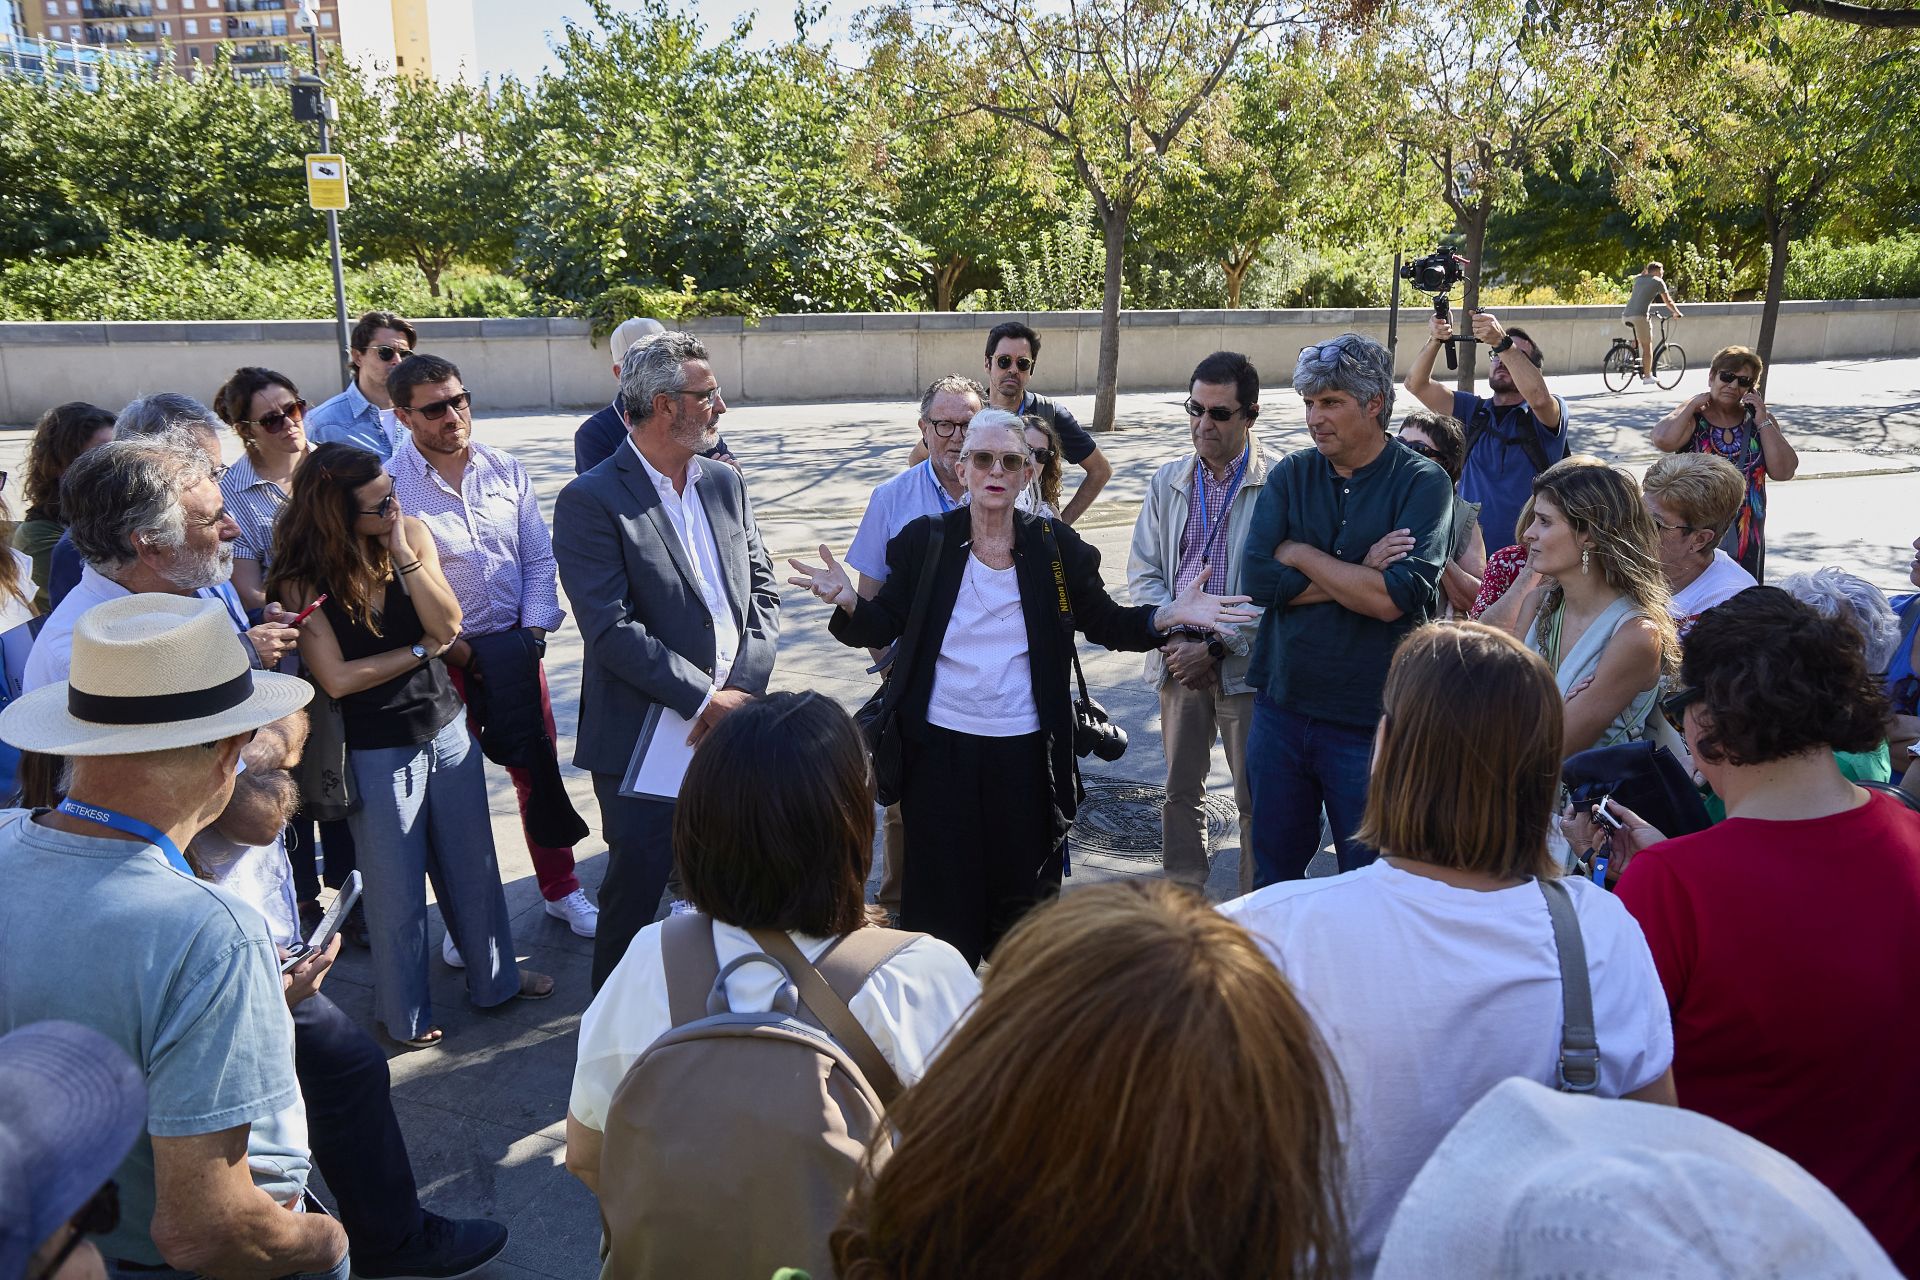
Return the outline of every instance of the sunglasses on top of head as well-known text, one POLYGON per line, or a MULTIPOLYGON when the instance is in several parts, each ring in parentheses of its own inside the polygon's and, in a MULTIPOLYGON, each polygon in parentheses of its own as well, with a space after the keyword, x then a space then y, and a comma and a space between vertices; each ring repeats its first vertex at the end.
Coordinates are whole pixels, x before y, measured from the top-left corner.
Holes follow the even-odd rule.
POLYGON ((443 419, 449 411, 465 411, 470 407, 471 393, 468 389, 446 398, 409 407, 408 412, 419 415, 429 422, 437 422, 443 419))
POLYGON ((1005 354, 1000 354, 995 359, 995 365, 999 370, 1004 371, 1017 367, 1020 372, 1031 372, 1036 362, 1028 357, 1017 357, 1005 354))
POLYGON ((258 420, 244 420, 237 425, 253 426, 261 428, 272 434, 278 434, 284 431, 290 423, 302 421, 308 403, 302 399, 296 398, 281 408, 264 414, 258 420))

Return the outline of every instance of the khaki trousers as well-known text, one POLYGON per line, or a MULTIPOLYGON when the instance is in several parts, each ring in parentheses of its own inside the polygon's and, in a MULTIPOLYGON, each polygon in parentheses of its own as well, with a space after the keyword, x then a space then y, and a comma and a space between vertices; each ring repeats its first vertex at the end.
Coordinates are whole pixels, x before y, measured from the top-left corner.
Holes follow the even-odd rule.
POLYGON ((1626 321, 1635 336, 1639 349, 1640 371, 1643 375, 1652 373, 1653 345, 1649 318, 1645 315, 1625 317, 1626 321))
POLYGON ((1246 767, 1246 750, 1255 694, 1226 695, 1218 682, 1204 691, 1190 690, 1169 676, 1160 685, 1163 739, 1168 771, 1162 814, 1164 872, 1167 879, 1203 890, 1209 875, 1207 830, 1203 802, 1216 736, 1222 741, 1232 779, 1240 833, 1239 894, 1251 892, 1254 874, 1252 806, 1246 767))

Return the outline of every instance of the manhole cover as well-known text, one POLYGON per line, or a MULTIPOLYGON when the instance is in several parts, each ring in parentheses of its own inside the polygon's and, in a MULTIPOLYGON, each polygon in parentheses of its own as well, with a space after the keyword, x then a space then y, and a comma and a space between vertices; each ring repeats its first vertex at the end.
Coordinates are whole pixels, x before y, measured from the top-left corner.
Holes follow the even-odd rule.
MULTIPOLYGON (((1161 858, 1161 808, 1166 792, 1162 786, 1095 775, 1082 775, 1087 798, 1080 804, 1069 841, 1076 851, 1095 852, 1132 860, 1159 862, 1161 858)), ((1232 831, 1238 815, 1232 798, 1207 793, 1202 802, 1207 827, 1209 851, 1232 831)))

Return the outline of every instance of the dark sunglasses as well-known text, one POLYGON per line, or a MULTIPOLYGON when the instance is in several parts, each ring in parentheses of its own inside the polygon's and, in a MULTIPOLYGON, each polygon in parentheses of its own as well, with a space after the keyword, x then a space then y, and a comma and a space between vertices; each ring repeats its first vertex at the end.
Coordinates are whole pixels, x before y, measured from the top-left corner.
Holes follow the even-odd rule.
POLYGON ((1441 457, 1440 451, 1428 444, 1402 436, 1399 438, 1402 445, 1422 456, 1437 462, 1441 457))
POLYGON ((121 1213, 117 1184, 109 1179, 70 1220, 71 1236, 33 1280, 46 1280, 55 1275, 87 1236, 104 1234, 115 1230, 120 1222, 121 1213))
POLYGON ((1227 422, 1244 411, 1240 407, 1230 408, 1217 406, 1211 407, 1202 406, 1198 401, 1190 397, 1184 404, 1185 411, 1190 418, 1208 417, 1217 422, 1227 422))
POLYGON ((1013 452, 999 453, 983 450, 976 450, 967 455, 968 461, 974 469, 984 472, 991 471, 997 461, 1002 470, 1009 473, 1017 471, 1025 467, 1031 459, 1031 454, 1013 452))
POLYGON ((1324 364, 1331 364, 1343 361, 1352 367, 1361 367, 1359 360, 1348 352, 1344 343, 1338 340, 1332 342, 1307 346, 1300 349, 1300 360, 1324 364))
POLYGON ((421 415, 428 422, 438 422, 451 410, 465 411, 470 405, 472 392, 463 390, 461 393, 436 401, 409 407, 409 412, 421 415))
POLYGON ((1022 372, 1030 372, 1034 366, 1035 361, 1027 357, 1016 357, 1009 355, 1003 354, 996 357, 995 362, 997 368, 1003 371, 1017 367, 1022 372))
POLYGON ((361 509, 360 514, 378 517, 384 519, 392 512, 397 500, 395 494, 390 492, 377 505, 374 509, 361 509))
POLYGON ((292 421, 303 421, 305 411, 309 404, 303 399, 296 398, 281 409, 267 413, 257 420, 244 420, 236 425, 253 426, 261 428, 272 434, 279 434, 285 430, 292 421))
MULTIPOLYGON (((1032 451, 1032 456, 1035 463, 1041 466, 1051 465, 1056 456, 1056 452, 1051 448, 1037 448, 1032 451)), ((0 473, 0 484, 4 484, 4 473, 0 473)))
POLYGON ((1716 376, 1721 383, 1736 384, 1745 390, 1751 390, 1755 385, 1755 378, 1735 373, 1728 370, 1720 370, 1716 376))
POLYGON ((365 349, 370 353, 375 354, 383 361, 389 363, 395 363, 408 357, 412 352, 407 348, 388 345, 380 345, 365 349))
POLYGON ((1663 697, 1660 701, 1660 708, 1670 722, 1677 729, 1684 729, 1684 719, 1686 708, 1701 698, 1702 692, 1698 687, 1683 687, 1663 697))

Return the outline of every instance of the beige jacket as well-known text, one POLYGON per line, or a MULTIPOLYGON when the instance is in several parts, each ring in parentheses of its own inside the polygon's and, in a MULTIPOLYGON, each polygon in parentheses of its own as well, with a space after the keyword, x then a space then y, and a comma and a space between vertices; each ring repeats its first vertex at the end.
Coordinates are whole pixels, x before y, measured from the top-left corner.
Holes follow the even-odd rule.
MULTIPOLYGON (((1153 476, 1135 528, 1128 557, 1128 581, 1131 603, 1159 606, 1172 602, 1173 585, 1180 558, 1180 544, 1187 525, 1197 456, 1191 453, 1162 465, 1153 476)), ((1266 479, 1267 466, 1258 436, 1250 433, 1251 449, 1246 472, 1230 506, 1227 526, 1219 536, 1227 539, 1228 582, 1224 584, 1208 581, 1206 590, 1219 594, 1240 594, 1244 558, 1244 534, 1266 479)), ((1262 610, 1255 610, 1255 619, 1236 628, 1223 639, 1228 653, 1221 665, 1222 690, 1231 695, 1252 692, 1246 680, 1249 657, 1262 610)), ((1143 674, 1148 684, 1158 687, 1165 679, 1164 664, 1158 652, 1147 653, 1143 674)))

